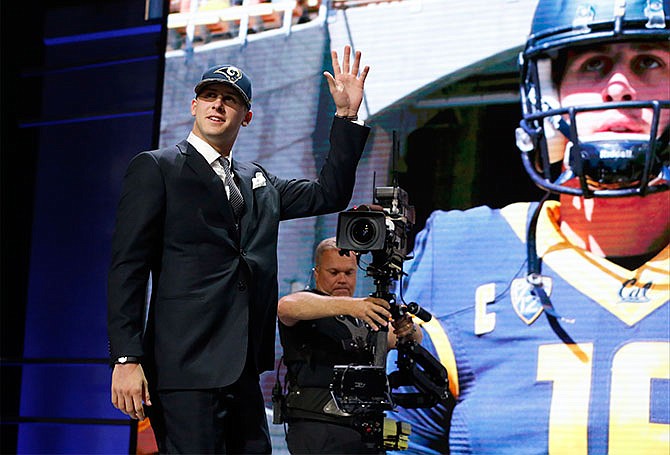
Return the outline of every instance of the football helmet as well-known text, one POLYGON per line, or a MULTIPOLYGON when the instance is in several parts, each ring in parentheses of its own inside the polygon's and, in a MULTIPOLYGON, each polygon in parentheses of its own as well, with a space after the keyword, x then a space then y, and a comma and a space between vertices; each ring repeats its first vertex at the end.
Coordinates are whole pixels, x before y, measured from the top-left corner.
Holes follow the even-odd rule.
MULTIPOLYGON (((521 74, 521 97, 523 118, 516 132, 517 146, 521 150, 524 166, 534 183, 547 191, 589 197, 620 197, 664 191, 670 189, 670 150, 668 146, 669 130, 667 119, 670 115, 670 99, 612 101, 591 105, 559 105, 558 86, 568 49, 587 45, 593 46, 636 41, 668 42, 670 38, 670 0, 539 0, 525 49, 518 55, 521 74), (606 133, 578 136, 578 114, 588 111, 635 109, 653 112, 649 134, 606 133)), ((667 80, 670 85, 670 73, 667 80)))

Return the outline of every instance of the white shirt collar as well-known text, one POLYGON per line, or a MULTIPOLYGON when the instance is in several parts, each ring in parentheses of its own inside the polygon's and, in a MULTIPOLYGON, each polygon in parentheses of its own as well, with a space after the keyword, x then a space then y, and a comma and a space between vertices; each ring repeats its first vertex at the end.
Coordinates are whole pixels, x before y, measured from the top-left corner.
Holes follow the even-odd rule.
MULTIPOLYGON (((203 156, 210 165, 210 166, 219 159, 219 158, 223 156, 219 154, 212 146, 192 132, 191 131, 189 135, 186 140, 203 156)), ((232 149, 227 158, 229 161, 229 163, 232 163, 232 149)))

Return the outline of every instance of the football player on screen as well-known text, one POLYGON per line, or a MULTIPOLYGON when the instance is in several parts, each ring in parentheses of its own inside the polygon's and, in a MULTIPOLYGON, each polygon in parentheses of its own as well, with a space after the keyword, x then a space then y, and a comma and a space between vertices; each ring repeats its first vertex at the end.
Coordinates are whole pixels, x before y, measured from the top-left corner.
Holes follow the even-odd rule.
POLYGON ((669 167, 670 81, 670 0, 539 0, 530 35, 520 59, 523 119, 516 135, 523 162, 533 182, 555 196, 538 203, 516 203, 499 210, 480 207, 465 211, 434 212, 416 241, 413 260, 406 263, 407 277, 402 284, 403 299, 420 303, 436 317, 424 326, 424 342, 447 367, 455 406, 399 410, 394 417, 412 424, 409 453, 540 454, 670 454, 670 348, 669 337, 670 216, 669 167))

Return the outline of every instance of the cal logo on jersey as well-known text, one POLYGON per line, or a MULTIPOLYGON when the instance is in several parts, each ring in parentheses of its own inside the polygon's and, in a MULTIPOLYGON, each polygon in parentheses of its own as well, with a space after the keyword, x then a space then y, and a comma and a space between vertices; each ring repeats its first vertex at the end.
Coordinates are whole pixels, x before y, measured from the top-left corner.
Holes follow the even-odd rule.
MULTIPOLYGON (((524 278, 517 278, 512 281, 510 292, 511 303, 517 315, 528 325, 532 324, 542 312, 543 308, 540 299, 533 292, 533 286, 524 278)), ((549 297, 551 294, 552 286, 552 282, 551 278, 542 276, 542 286, 549 297)))
POLYGON ((651 301, 647 295, 648 290, 651 289, 653 283, 650 282, 645 284, 639 283, 637 279, 631 278, 623 283, 619 292, 620 302, 632 302, 643 303, 651 301))

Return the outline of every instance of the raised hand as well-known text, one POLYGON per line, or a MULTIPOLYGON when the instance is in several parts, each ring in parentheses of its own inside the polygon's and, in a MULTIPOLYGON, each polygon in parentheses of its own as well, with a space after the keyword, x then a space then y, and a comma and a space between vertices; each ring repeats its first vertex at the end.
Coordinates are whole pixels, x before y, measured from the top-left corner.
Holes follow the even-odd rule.
POLYGON ((353 65, 350 61, 351 57, 351 47, 347 45, 344 49, 342 65, 340 66, 337 52, 333 50, 331 54, 334 76, 326 71, 323 73, 326 78, 330 92, 336 106, 336 115, 350 118, 357 117, 359 108, 363 98, 365 80, 369 71, 369 66, 365 66, 359 74, 361 51, 355 51, 353 65))

